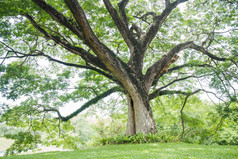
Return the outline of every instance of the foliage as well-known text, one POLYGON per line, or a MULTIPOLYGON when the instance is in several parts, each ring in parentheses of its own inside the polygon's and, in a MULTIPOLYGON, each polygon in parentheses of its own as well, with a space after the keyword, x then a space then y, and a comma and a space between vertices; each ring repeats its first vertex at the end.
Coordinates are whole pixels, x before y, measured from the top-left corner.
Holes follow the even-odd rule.
POLYGON ((0 136, 4 136, 4 135, 8 130, 8 128, 4 123, 0 123, 0 136))
POLYGON ((5 155, 13 155, 17 153, 25 152, 29 150, 32 150, 38 147, 39 146, 37 145, 41 143, 40 139, 40 135, 38 134, 32 134, 29 132, 19 132, 19 133, 12 135, 6 135, 4 136, 8 139, 13 139, 14 141, 14 142, 11 146, 11 147, 6 150, 5 155))
MULTIPOLYGON (((150 143, 161 142, 163 141, 163 137, 162 137, 158 134, 154 134, 152 133, 148 134, 144 134, 140 133, 135 135, 130 136, 124 135, 119 135, 111 137, 100 138, 98 139, 98 143, 99 145, 116 144, 135 144, 150 143)), ((166 141, 167 143, 167 140, 166 141)))
MULTIPOLYGON (((96 115, 95 103, 118 91, 128 95, 131 90, 144 90, 143 84, 147 84, 144 79, 152 71, 151 75, 158 74, 151 81, 151 88, 141 96, 151 100, 154 117, 159 130, 160 140, 165 141, 176 140, 180 139, 187 142, 198 143, 204 143, 208 138, 211 143, 215 142, 221 144, 237 144, 237 103, 237 87, 238 80, 237 71, 238 43, 237 2, 233 1, 219 1, 195 0, 187 2, 185 8, 171 9, 171 15, 167 7, 176 2, 185 2, 185 0, 170 1, 139 0, 135 2, 130 1, 124 9, 128 21, 120 24, 128 23, 127 31, 124 35, 102 1, 78 1, 85 14, 93 32, 98 40, 90 41, 95 36, 83 37, 91 34, 81 32, 87 30, 79 21, 83 18, 77 18, 64 0, 44 1, 18 0, 9 0, 0 2, 0 60, 0 87, 1 97, 15 104, 3 103, 0 107, 0 121, 12 128, 13 127, 22 128, 20 132, 13 133, 9 137, 20 137, 19 144, 24 145, 27 139, 33 143, 27 147, 34 148, 37 142, 47 145, 53 144, 59 146, 63 145, 67 148, 76 149, 84 142, 90 139, 89 134, 95 130, 86 131, 81 128, 85 123, 74 124, 77 128, 72 127, 69 120, 90 106, 96 115), (208 93, 219 99, 221 104, 215 110, 212 104, 203 102, 196 97, 190 96, 195 90, 208 93), (159 70, 155 63, 164 64, 160 60, 175 52, 179 57, 176 63, 171 58, 163 62, 172 62, 159 70), (80 106, 68 116, 59 111, 61 107, 67 107, 68 103, 80 106), (155 30, 156 35, 148 42, 145 35, 150 30, 155 30), (37 2, 49 4, 52 8, 44 12, 37 2), (139 58, 133 55, 139 54, 134 50, 144 50, 144 56, 139 58), (33 139, 26 136, 32 134, 40 134, 42 138, 33 139), (179 112, 186 98, 189 97, 182 114, 179 112), (138 83, 138 88, 127 89, 133 82, 138 83), (184 121, 184 131, 182 135, 181 117, 184 121), (128 35, 133 39, 131 43, 126 40, 128 35), (134 58, 142 61, 133 63, 134 58), (144 63, 142 68, 137 67, 140 63, 144 63), (146 43, 145 47, 139 47, 142 43, 146 43), (99 47, 93 47, 99 41, 99 47), (232 102, 231 106, 227 106, 228 102, 232 102), (134 81, 128 84, 124 81, 134 81), (136 47, 131 45, 136 42, 136 47), (111 64, 119 64, 115 66, 111 64)), ((98 103, 97 107, 101 107, 105 112, 110 113, 110 122, 100 118, 94 127, 99 136, 104 138, 125 132, 126 115, 124 95, 117 93, 119 103, 114 98, 108 102, 98 103)), ((120 13, 119 0, 110 0, 119 18, 123 19, 120 13)), ((20 152, 25 149, 20 146, 13 146, 11 152, 20 152)), ((135 137, 144 142, 143 135, 139 134, 135 137)))
POLYGON ((217 109, 218 115, 222 117, 221 127, 215 135, 214 138, 215 142, 222 145, 238 145, 238 121, 237 123, 238 117, 238 104, 234 102, 233 102, 226 106, 222 105, 218 105, 216 111, 217 109))
POLYGON ((125 134, 125 121, 123 124, 121 120, 117 119, 109 118, 110 117, 106 118, 101 117, 103 118, 98 118, 96 122, 92 125, 97 134, 98 135, 94 135, 97 136, 99 138, 103 138, 105 137, 117 135, 121 134, 125 134))
MULTIPOLYGON (((237 158, 238 154, 237 150, 237 146, 231 146, 205 145, 201 145, 181 143, 154 143, 152 144, 134 144, 112 145, 108 145, 79 151, 61 152, 56 152, 40 153, 28 155, 20 155, 16 157, 19 159, 43 159, 41 158, 48 159, 61 159, 68 158, 72 159, 85 158, 94 158, 109 159, 113 158, 117 159, 126 158, 132 159, 136 158, 140 159, 149 158, 174 158, 185 159, 189 158, 204 159, 225 159, 223 158, 232 159, 237 158)), ((14 159, 15 157, 10 156, 8 157, 3 157, 3 159, 14 159)))
POLYGON ((195 96, 190 97, 187 102, 183 111, 183 114, 185 130, 183 136, 181 136, 182 132, 181 117, 181 113, 180 111, 184 101, 184 98, 177 96, 171 96, 169 97, 161 97, 156 100, 153 104, 154 114, 155 119, 157 123, 158 131, 159 134, 165 134, 166 137, 171 138, 178 139, 188 143, 211 144, 237 144, 237 136, 238 132, 237 125, 237 103, 233 102, 229 105, 223 104, 218 105, 208 102, 201 100, 195 96))
POLYGON ((215 141, 214 142, 218 143, 220 145, 238 145, 238 141, 237 126, 233 127, 230 128, 228 127, 226 128, 222 128, 215 137, 215 141))
POLYGON ((76 136, 80 138, 82 143, 82 147, 83 146, 88 143, 95 134, 96 133, 95 130, 92 125, 89 118, 84 117, 80 116, 79 117, 75 119, 72 121, 72 125, 73 125, 75 129, 73 130, 76 136))

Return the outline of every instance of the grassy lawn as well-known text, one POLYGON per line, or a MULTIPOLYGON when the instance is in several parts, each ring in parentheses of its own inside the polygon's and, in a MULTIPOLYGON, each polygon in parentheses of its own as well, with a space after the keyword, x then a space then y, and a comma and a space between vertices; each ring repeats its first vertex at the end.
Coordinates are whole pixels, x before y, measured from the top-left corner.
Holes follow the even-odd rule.
POLYGON ((124 159, 180 159, 238 159, 238 146, 232 146, 200 145, 181 143, 156 143, 154 144, 139 144, 117 145, 110 145, 84 150, 79 151, 57 152, 53 152, 41 153, 30 155, 24 155, 12 157, 3 157, 3 159, 8 159, 12 158, 21 159, 105 159, 103 158, 109 159, 113 159, 117 158, 124 159))

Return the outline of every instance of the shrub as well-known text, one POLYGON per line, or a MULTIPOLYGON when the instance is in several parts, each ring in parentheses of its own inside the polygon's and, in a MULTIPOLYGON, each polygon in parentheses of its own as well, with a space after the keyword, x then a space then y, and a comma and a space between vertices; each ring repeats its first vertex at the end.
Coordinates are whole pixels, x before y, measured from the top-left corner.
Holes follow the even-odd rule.
POLYGON ((38 147, 38 144, 41 142, 40 139, 41 136, 38 134, 33 134, 29 132, 19 132, 16 134, 8 134, 4 136, 8 139, 13 139, 14 141, 14 142, 11 146, 11 147, 7 149, 5 154, 6 156, 11 155, 15 155, 16 153, 27 152, 28 150, 32 150, 38 147))
MULTIPOLYGON (((137 133, 139 134, 129 136, 123 135, 111 136, 113 137, 98 138, 98 140, 96 142, 101 145, 112 144, 135 144, 148 143, 163 142, 163 136, 159 135, 161 134, 157 134, 151 133, 147 134, 137 133)), ((166 139, 166 143, 167 141, 169 139, 166 139)))

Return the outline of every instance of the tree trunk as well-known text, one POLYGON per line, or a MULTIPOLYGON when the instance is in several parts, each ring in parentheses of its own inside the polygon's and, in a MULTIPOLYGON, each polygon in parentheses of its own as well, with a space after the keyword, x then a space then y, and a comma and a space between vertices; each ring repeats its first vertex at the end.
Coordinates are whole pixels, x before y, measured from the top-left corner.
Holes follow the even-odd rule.
POLYGON ((149 111, 147 105, 143 103, 149 103, 149 101, 144 101, 139 98, 139 96, 137 97, 132 98, 129 94, 128 97, 128 114, 127 129, 126 134, 129 135, 133 135, 139 133, 147 134, 148 133, 157 133, 156 123, 155 122, 153 118, 151 107, 149 105, 149 111))

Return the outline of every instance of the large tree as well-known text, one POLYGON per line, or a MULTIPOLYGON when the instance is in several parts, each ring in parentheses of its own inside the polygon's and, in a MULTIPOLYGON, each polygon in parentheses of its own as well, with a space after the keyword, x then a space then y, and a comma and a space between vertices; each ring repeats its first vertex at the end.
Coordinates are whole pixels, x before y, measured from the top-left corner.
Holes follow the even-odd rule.
MULTIPOLYGON (((188 96, 206 89, 201 86, 208 81, 210 87, 217 89, 217 96, 221 95, 224 101, 235 101, 237 93, 234 85, 237 81, 237 34, 237 2, 216 0, 212 1, 201 0, 188 2, 188 0, 140 0, 136 1, 122 0, 103 0, 99 1, 91 0, 84 1, 80 0, 7 0, 0 3, 1 29, 1 41, 2 71, 2 94, 10 98, 16 98, 21 94, 26 96, 36 90, 51 91, 57 91, 57 82, 61 83, 60 87, 67 89, 61 80, 54 82, 55 79, 43 79, 39 76, 34 76, 36 83, 27 83, 30 78, 29 73, 22 73, 25 79, 20 84, 10 87, 11 77, 6 76, 13 67, 23 72, 34 66, 34 58, 44 57, 53 62, 80 69, 79 74, 87 73, 91 76, 101 76, 101 82, 94 82, 95 78, 88 77, 92 84, 90 88, 96 95, 77 110, 68 116, 63 116, 54 104, 48 107, 38 103, 36 107, 31 107, 40 110, 36 113, 57 112, 60 121, 67 121, 91 105, 115 92, 122 92, 126 94, 128 101, 128 111, 127 134, 157 132, 156 124, 153 118, 150 101, 159 96, 165 95, 180 94, 188 96), (22 58, 21 63, 3 64, 9 58, 22 58), (40 88, 34 86, 38 84, 43 81, 48 81, 48 87, 40 88), (97 92, 93 89, 95 83, 99 86, 108 84, 97 92), (187 3, 187 7, 179 8, 180 4, 187 3), (24 69, 18 67, 23 65, 24 69)), ((71 72, 65 72, 58 77, 68 77, 71 72)), ((74 98, 77 91, 73 94, 69 97, 74 98)), ((81 75, 81 79, 86 76, 81 75)), ((60 68, 54 69, 60 71, 60 68)))

